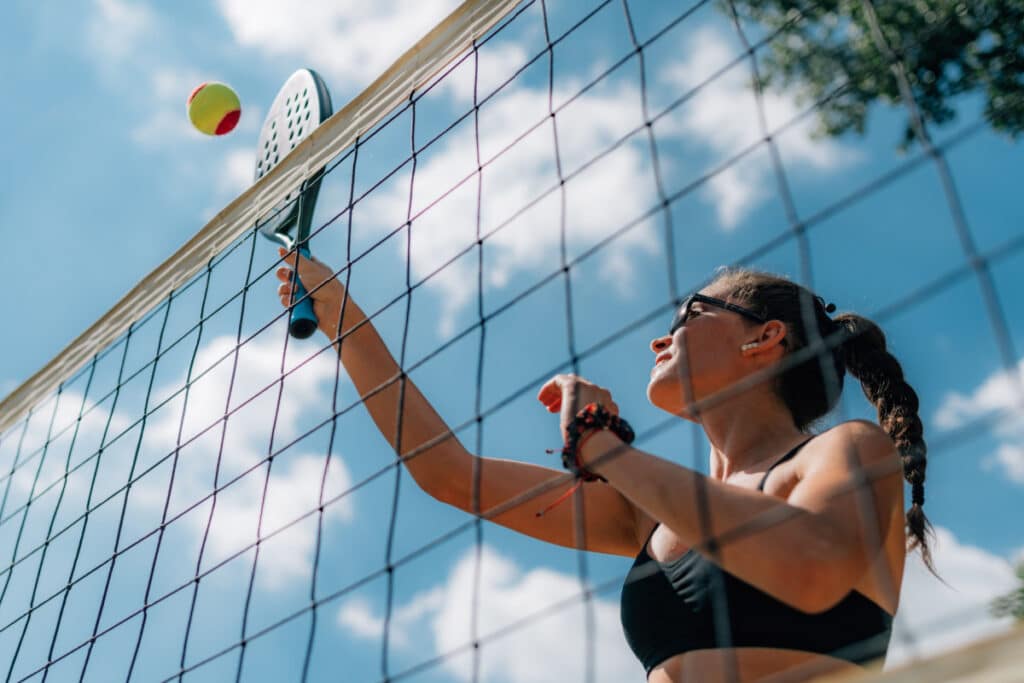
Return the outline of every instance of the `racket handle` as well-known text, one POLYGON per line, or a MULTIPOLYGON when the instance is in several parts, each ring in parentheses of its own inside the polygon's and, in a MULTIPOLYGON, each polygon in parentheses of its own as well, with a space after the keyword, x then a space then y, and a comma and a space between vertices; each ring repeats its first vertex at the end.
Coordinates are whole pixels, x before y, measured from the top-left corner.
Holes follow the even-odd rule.
MULTIPOLYGON (((292 299, 293 305, 291 311, 289 325, 289 331, 292 337, 299 339, 305 339, 311 336, 316 330, 318 326, 318 320, 314 314, 312 298, 308 296, 306 291, 296 275, 292 299)), ((305 257, 310 259, 310 253, 307 247, 301 246, 297 250, 305 257)))

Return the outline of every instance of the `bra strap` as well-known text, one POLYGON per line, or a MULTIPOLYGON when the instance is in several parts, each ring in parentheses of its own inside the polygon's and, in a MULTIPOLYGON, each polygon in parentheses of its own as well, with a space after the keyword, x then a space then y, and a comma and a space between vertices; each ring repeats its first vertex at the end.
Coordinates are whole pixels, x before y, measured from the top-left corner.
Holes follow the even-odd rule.
POLYGON ((814 437, 810 437, 796 446, 781 458, 769 467, 758 486, 758 491, 763 491, 766 482, 768 477, 774 468, 795 456, 800 449, 814 437))

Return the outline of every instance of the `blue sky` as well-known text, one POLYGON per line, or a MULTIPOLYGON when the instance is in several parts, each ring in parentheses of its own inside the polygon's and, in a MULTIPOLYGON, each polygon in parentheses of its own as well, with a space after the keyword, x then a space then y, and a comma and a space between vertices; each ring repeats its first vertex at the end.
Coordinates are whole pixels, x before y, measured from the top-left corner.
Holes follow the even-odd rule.
MULTIPOLYGON (((635 56, 585 91, 583 87, 632 49, 620 4, 612 2, 556 46, 551 91, 546 57, 534 62, 479 109, 480 229, 485 235, 482 310, 490 315, 482 342, 478 321, 477 250, 434 272, 477 238, 477 134, 470 116, 428 147, 426 143, 473 106, 473 58, 452 67, 412 109, 407 108, 331 169, 320 196, 314 253, 339 268, 347 256, 349 187, 360 197, 351 216, 352 291, 396 354, 401 353, 407 301, 383 308, 406 289, 406 237, 413 290, 405 352, 413 377, 451 426, 471 424, 478 403, 491 416, 458 436, 485 454, 551 465, 558 426, 534 399, 537 384, 565 366, 574 339, 582 374, 611 389, 648 451, 706 470, 706 446, 688 424, 671 425, 645 399, 650 339, 664 330, 670 312, 637 324, 671 300, 669 263, 679 292, 697 288, 717 267, 746 257, 790 226, 741 62, 653 123, 664 193, 671 195, 720 169, 661 211, 642 105, 657 113, 741 53, 740 41, 720 11, 703 7, 645 49, 646 92, 635 56), (571 322, 562 275, 531 289, 559 270, 563 200, 567 258, 587 254, 571 270, 571 322), (560 195, 548 97, 555 107, 565 195, 560 195), (407 219, 412 179, 413 227, 366 251, 407 219), (670 255, 662 235, 670 220, 676 249, 670 255), (605 249, 588 250, 629 224, 605 249), (407 158, 416 139, 417 161, 394 170, 407 158), (747 147, 740 162, 718 168, 747 147)), ((243 235, 216 264, 149 316, 23 423, 0 435, 0 471, 11 472, 0 522, 0 562, 16 561, 0 604, 0 662, 24 640, 11 673, 19 679, 40 667, 51 644, 69 575, 76 577, 53 649, 56 657, 89 640, 108 579, 98 642, 86 668, 88 680, 123 679, 138 641, 134 678, 157 680, 205 659, 242 639, 270 625, 320 598, 310 677, 379 680, 386 580, 358 581, 384 568, 396 482, 389 449, 359 405, 340 414, 335 435, 322 421, 358 398, 316 339, 284 345, 270 243, 243 235), (265 484, 266 499, 259 561, 252 547, 265 484), (148 586, 152 609, 113 627, 141 606, 148 586), (319 544, 317 514, 323 480, 326 501, 319 544), (226 429, 206 429, 231 405, 226 429), (123 517, 117 563, 107 564, 123 517), (215 469, 221 490, 209 521, 215 469), (197 562, 204 573, 191 608, 197 562), (18 616, 46 599, 27 622, 18 616), (171 518, 163 537, 149 533, 171 518), (239 331, 238 371, 231 377, 239 331)), ((0 393, 6 394, 48 362, 251 183, 258 127, 280 84, 298 67, 315 67, 328 81, 337 111, 456 5, 452 2, 306 3, 300 12, 281 3, 226 0, 175 6, 108 0, 58 5, 18 1, 7 7, 4 80, 10 168, 0 199, 11 328, 0 363, 0 393), (209 79, 231 83, 244 102, 241 123, 229 136, 209 139, 189 127, 183 103, 194 86, 209 79)), ((1024 488, 1024 434, 1012 410, 963 442, 941 445, 958 427, 1012 406, 1015 393, 1002 364, 976 279, 969 277, 879 321, 920 400, 931 450, 926 509, 938 528, 937 561, 949 589, 909 563, 891 664, 1006 628, 983 614, 986 600, 1014 585, 1010 563, 1024 554, 1024 539, 1009 521, 1024 488)), ((839 308, 870 315, 965 262, 935 166, 924 162, 861 200, 812 223, 808 234, 814 288, 839 308)), ((470 520, 425 495, 401 475, 390 561, 411 556, 395 571, 389 671, 401 671, 468 643, 477 542, 473 525, 426 552, 417 551, 470 520)), ((772 92, 764 103, 798 216, 806 221, 914 156, 897 153, 902 112, 876 108, 865 137, 814 138, 793 92, 772 92)), ((579 591, 578 555, 485 524, 481 531, 479 624, 485 634, 579 591)), ((948 157, 977 248, 984 253, 1021 234, 1020 144, 985 130, 949 149, 948 157)), ((529 681, 581 677, 582 613, 575 604, 483 647, 482 680, 529 681)), ((593 601, 599 680, 641 679, 618 626, 617 584, 630 564, 623 558, 588 556, 589 580, 611 586, 593 601)), ((545 47, 541 7, 533 4, 478 51, 478 96, 490 94, 545 47)), ((305 613, 250 643, 241 666, 245 680, 295 679, 313 623, 305 613)), ((1019 251, 993 262, 992 271, 1017 354, 1024 345, 1024 310, 1009 294, 1021 290, 1024 255, 1019 251)), ((792 239, 756 257, 752 265, 800 278, 798 247, 792 239)), ((470 681, 469 658, 456 656, 409 678, 426 681, 470 681)), ((640 41, 653 36, 679 9, 630 7, 640 41)), ((597 4, 557 3, 548 9, 551 35, 562 34, 597 4)), ((224 680, 240 666, 238 647, 196 669, 189 679, 224 680)), ((873 415, 850 379, 841 409, 827 421, 873 415)), ((935 133, 940 142, 978 120, 979 102, 965 98, 956 124, 935 133)), ((78 678, 87 654, 83 647, 54 665, 52 680, 78 678)))

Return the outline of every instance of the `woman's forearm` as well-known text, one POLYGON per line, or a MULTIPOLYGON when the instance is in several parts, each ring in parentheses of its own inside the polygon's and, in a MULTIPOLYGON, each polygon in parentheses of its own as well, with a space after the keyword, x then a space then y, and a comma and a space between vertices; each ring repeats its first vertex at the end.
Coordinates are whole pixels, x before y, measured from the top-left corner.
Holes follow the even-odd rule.
POLYGON ((843 549, 820 518, 781 499, 721 482, 661 458, 627 446, 608 431, 600 431, 586 441, 588 468, 606 478, 609 484, 651 517, 671 529, 685 544, 696 548, 734 575, 798 607, 813 611, 831 600, 831 583, 824 581, 843 549), (821 583, 823 595, 816 595, 812 587, 821 583))
MULTIPOLYGON (((408 377, 404 375, 378 332, 357 304, 349 297, 345 297, 345 313, 341 317, 343 334, 337 335, 338 315, 333 316, 333 322, 322 323, 320 328, 334 343, 344 367, 379 430, 399 455, 415 454, 405 462, 411 475, 427 493, 442 500, 449 499, 453 483, 469 478, 472 465, 471 457, 432 406, 408 377)), ((331 316, 321 316, 322 320, 331 316)))

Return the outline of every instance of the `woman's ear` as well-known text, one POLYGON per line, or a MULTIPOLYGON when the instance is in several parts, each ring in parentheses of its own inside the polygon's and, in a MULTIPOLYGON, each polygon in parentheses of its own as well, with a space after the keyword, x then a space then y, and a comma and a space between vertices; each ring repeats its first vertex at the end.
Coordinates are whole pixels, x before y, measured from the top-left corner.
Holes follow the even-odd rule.
POLYGON ((759 342, 761 346, 769 348, 782 343, 787 334, 787 328, 785 324, 778 320, 770 320, 763 325, 759 342))
POLYGON ((745 352, 758 353, 768 350, 780 345, 786 337, 787 331, 785 324, 777 320, 770 320, 762 325, 758 330, 758 335, 741 346, 741 351, 745 352))

